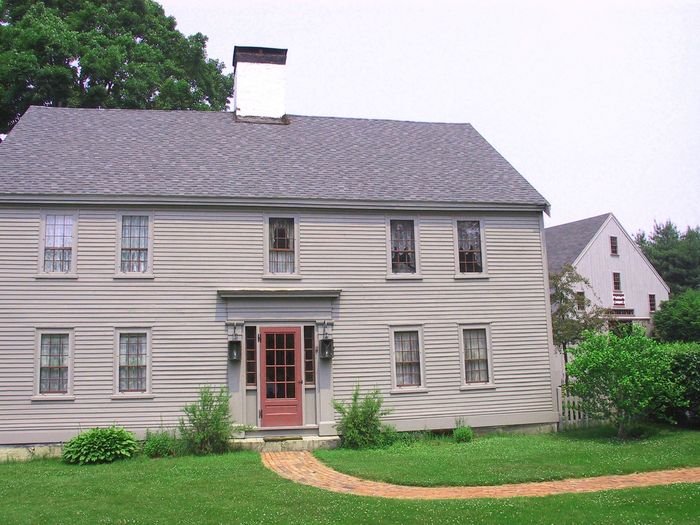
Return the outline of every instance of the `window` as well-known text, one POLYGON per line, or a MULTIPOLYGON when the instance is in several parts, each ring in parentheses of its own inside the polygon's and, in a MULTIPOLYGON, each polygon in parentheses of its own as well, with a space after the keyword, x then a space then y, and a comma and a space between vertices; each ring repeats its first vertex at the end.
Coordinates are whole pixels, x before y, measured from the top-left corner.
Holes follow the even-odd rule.
POLYGON ((296 272, 295 218, 269 218, 269 249, 268 272, 272 274, 295 274, 296 272))
POLYGON ((148 333, 144 332, 137 332, 125 331, 119 333, 118 354, 118 360, 119 364, 118 373, 118 391, 121 393, 142 393, 147 391, 148 383, 148 333))
POLYGON ((621 284, 621 274, 617 272, 613 272, 613 290, 617 292, 622 291, 621 284))
POLYGON ((39 377, 39 386, 38 390, 39 394, 68 394, 69 390, 70 337, 69 333, 58 333, 51 332, 40 334, 39 377))
POLYGON ((315 345, 314 343, 315 339, 314 335, 315 330, 313 326, 305 326, 303 338, 304 346, 304 378, 306 386, 315 384, 315 345))
POLYGON ((611 255, 618 255, 618 238, 615 236, 610 236, 610 251, 611 255))
POLYGON ((415 225, 413 220, 390 220, 390 251, 391 273, 396 274, 417 274, 417 259, 416 246, 415 225))
POLYGON ((581 292, 576 292, 576 306, 577 310, 582 311, 586 310, 585 309, 585 302, 586 304, 585 292, 579 291, 581 292))
POLYGON ((257 382, 257 347, 256 343, 257 335, 257 330, 255 326, 245 326, 245 344, 246 386, 256 386, 257 382))
POLYGON ((470 328, 462 330, 464 363, 464 382, 467 384, 484 383, 490 383, 490 375, 489 356, 487 340, 487 332, 486 328, 470 328))
POLYGON ((400 388, 411 387, 422 387, 420 344, 419 330, 396 330, 393 332, 395 377, 396 387, 400 388))
POLYGON ((151 238, 150 225, 151 221, 149 215, 121 215, 121 222, 120 237, 119 270, 122 273, 146 273, 150 271, 150 244, 151 238))
POLYGON ((456 220, 457 228, 457 250, 459 273, 483 273, 482 249, 481 228, 480 221, 472 220, 456 220))
POLYGON ((41 268, 42 272, 47 273, 68 273, 75 272, 75 230, 76 216, 73 214, 46 214, 43 219, 43 254, 41 268))
POLYGON ((655 294, 649 294, 648 298, 649 302, 649 312, 652 313, 656 311, 656 299, 655 294))

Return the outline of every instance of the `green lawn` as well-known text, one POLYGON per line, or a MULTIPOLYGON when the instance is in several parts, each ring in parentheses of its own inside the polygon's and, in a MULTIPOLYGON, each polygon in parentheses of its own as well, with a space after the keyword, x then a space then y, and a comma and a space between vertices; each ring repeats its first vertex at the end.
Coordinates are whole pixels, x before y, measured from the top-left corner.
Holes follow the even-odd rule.
POLYGON ((660 427, 657 434, 644 439, 622 442, 615 438, 613 429, 602 428, 538 435, 506 434, 477 437, 472 443, 456 444, 450 439, 436 439, 423 441, 410 445, 395 445, 386 449, 356 451, 343 449, 315 452, 316 456, 334 469, 363 478, 407 485, 433 486, 448 485, 488 485, 638 472, 700 465, 700 432, 660 427))
POLYGON ((340 495, 296 484, 278 477, 261 465, 259 455, 247 451, 215 457, 191 457, 157 460, 143 458, 96 466, 69 466, 54 460, 39 460, 27 463, 0 464, 0 521, 3 525, 18 524, 107 524, 246 523, 346 523, 350 524, 401 523, 494 523, 511 524, 548 523, 567 524, 590 523, 700 523, 700 483, 588 494, 502 500, 444 501, 400 501, 340 495))

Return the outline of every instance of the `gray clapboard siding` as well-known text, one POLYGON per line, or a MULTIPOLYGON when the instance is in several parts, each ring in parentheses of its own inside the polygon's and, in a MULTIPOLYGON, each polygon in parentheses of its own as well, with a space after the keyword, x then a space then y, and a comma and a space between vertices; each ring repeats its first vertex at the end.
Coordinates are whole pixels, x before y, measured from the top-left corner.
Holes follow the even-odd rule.
MULTIPOLYGON (((118 212, 123 210, 96 206, 79 209, 77 280, 36 279, 41 210, 32 207, 0 208, 0 360, 0 443, 65 439, 81 428, 115 423, 136 430, 175 425, 183 404, 194 400, 200 384, 227 385, 229 368, 226 358, 226 302, 217 297, 217 290, 241 288, 341 288, 343 293, 333 308, 336 355, 332 364, 333 396, 346 400, 358 380, 364 390, 380 387, 392 412, 388 418, 402 428, 450 425, 458 415, 477 424, 540 423, 558 420, 553 396, 540 216, 536 213, 483 213, 490 279, 454 280, 453 213, 424 213, 419 216, 422 281, 386 280, 386 215, 377 212, 300 211, 300 280, 263 280, 263 214, 262 210, 142 208, 154 212, 153 280, 114 279, 118 212), (52 327, 75 328, 73 401, 33 402, 35 329, 52 327), (114 327, 150 327, 152 336, 152 399, 114 400, 114 327), (389 324, 423 324, 426 393, 392 395, 389 324), (495 390, 460 391, 459 324, 491 323, 495 390)), ((308 402, 306 424, 315 416, 308 402)), ((247 400, 246 420, 250 421, 251 400, 247 400)))

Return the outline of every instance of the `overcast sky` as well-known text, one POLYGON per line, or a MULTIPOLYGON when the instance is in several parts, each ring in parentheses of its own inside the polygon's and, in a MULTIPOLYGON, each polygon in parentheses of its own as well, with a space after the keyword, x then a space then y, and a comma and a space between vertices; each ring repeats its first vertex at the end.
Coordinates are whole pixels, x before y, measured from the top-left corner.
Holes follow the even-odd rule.
POLYGON ((175 16, 185 35, 200 31, 209 37, 208 55, 224 61, 230 69, 234 44, 288 48, 287 111, 292 114, 471 123, 553 204, 549 226, 612 211, 629 231, 651 230, 654 221, 671 219, 682 227, 700 224, 700 1, 505 1, 321 1, 161 0, 167 14, 175 16))

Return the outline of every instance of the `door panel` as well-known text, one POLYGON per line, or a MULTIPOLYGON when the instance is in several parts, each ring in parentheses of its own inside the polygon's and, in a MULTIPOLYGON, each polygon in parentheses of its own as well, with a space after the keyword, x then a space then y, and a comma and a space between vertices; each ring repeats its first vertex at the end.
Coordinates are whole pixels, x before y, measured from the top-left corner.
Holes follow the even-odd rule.
POLYGON ((261 347, 262 409, 262 427, 300 426, 303 420, 302 407, 302 399, 303 387, 302 383, 301 328, 261 328, 261 347))

